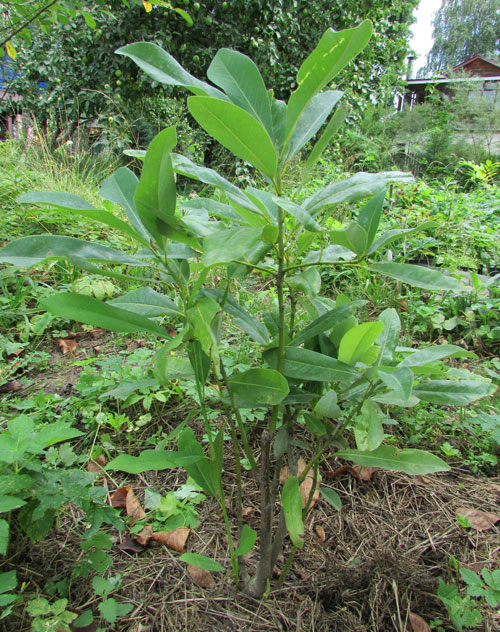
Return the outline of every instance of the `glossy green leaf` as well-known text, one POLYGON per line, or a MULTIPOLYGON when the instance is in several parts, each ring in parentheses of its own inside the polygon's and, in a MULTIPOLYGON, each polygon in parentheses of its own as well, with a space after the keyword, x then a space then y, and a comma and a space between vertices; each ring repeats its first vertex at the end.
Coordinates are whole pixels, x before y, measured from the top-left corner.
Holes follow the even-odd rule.
POLYGON ((346 364, 355 365, 362 357, 369 348, 377 339, 383 330, 384 326, 383 322, 375 321, 373 322, 363 323, 353 327, 345 333, 340 342, 338 354, 338 359, 346 364))
POLYGON ((85 260, 141 267, 146 265, 143 261, 107 246, 82 240, 68 236, 56 235, 34 235, 14 240, 0 249, 0 262, 12 264, 21 267, 31 267, 43 261, 50 259, 65 259, 74 256, 85 260))
POLYGON ((304 422, 307 428, 314 436, 319 437, 324 436, 327 432, 326 426, 323 421, 314 415, 309 413, 304 413, 304 422))
POLYGON ((378 449, 384 438, 384 433, 381 414, 375 404, 370 399, 366 399, 363 404, 360 413, 356 418, 353 428, 357 449, 364 451, 372 451, 378 449))
POLYGON ((406 238, 418 232, 435 228, 440 225, 434 221, 427 221, 414 228, 408 229, 396 229, 390 230, 381 235, 372 245, 368 251, 369 255, 383 247, 386 248, 395 242, 406 238))
POLYGON ((291 346, 297 346, 317 335, 326 332, 352 314, 353 309, 362 303, 359 301, 353 301, 335 308, 323 314, 316 319, 302 330, 290 343, 291 346))
POLYGON ((379 377, 389 389, 393 391, 402 402, 407 402, 411 397, 414 380, 414 375, 410 368, 399 368, 394 371, 385 371, 381 369, 377 372, 379 377))
POLYGON ((208 235, 203 241, 203 252, 202 260, 205 266, 228 263, 241 259, 245 253, 258 241, 262 234, 262 228, 242 227, 233 228, 208 235))
POLYGON ((220 143, 241 159, 250 163, 270 178, 275 177, 277 165, 277 155, 271 139, 263 126, 242 108, 222 100, 208 97, 189 97, 188 102, 189 110, 201 127, 220 143))
POLYGON ((223 93, 209 84, 198 79, 190 74, 167 52, 155 44, 144 42, 138 42, 119 48, 115 53, 128 57, 132 60, 147 74, 154 80, 166 85, 176 85, 185 87, 195 94, 204 94, 219 98, 226 98, 223 93))
MULTIPOLYGON (((290 347, 285 347, 285 357, 283 373, 285 376, 306 381, 318 381, 323 382, 350 380, 359 376, 358 371, 334 358, 329 357, 317 352, 299 347, 290 347)), ((276 366, 277 360, 277 349, 269 350, 264 355, 267 362, 272 366, 276 366)))
POLYGON ((448 276, 443 275, 441 272, 418 265, 401 263, 387 262, 381 262, 379 263, 372 263, 369 267, 371 270, 388 277, 407 283, 412 286, 422 288, 427 290, 462 292, 467 290, 458 280, 448 276))
POLYGON ((380 348, 377 364, 379 365, 391 362, 393 359, 395 350, 399 341, 401 330, 401 323, 398 314, 394 308, 388 308, 379 315, 378 320, 384 324, 384 328, 375 342, 380 348))
POLYGON ((175 127, 169 127, 160 132, 151 142, 148 148, 141 173, 140 179, 136 189, 134 200, 140 217, 144 211, 162 219, 174 215, 176 206, 176 188, 173 169, 170 154, 177 142, 175 127))
POLYGON ((247 554, 253 547, 256 541, 257 537, 257 532, 245 523, 242 527, 238 546, 235 551, 235 555, 239 557, 247 554))
POLYGON ((44 309, 55 315, 69 319, 118 332, 133 333, 140 331, 144 331, 169 339, 169 334, 161 327, 154 322, 138 314, 103 303, 96 299, 85 295, 66 293, 62 292, 44 298, 40 302, 44 309))
POLYGON ((314 267, 311 267, 304 270, 298 274, 288 278, 287 282, 290 288, 301 291, 307 296, 317 296, 321 289, 321 276, 318 270, 314 267))
POLYGON ((183 466, 189 477, 191 477, 202 490, 208 494, 221 497, 217 492, 217 488, 214 484, 210 460, 205 456, 203 448, 196 438, 193 431, 190 427, 186 427, 178 437, 178 451, 179 455, 189 458, 194 456, 198 458, 197 462, 185 463, 183 466))
POLYGON ((312 232, 322 232, 322 227, 310 215, 308 211, 298 204, 284 198, 275 196, 273 199, 275 203, 295 218, 298 223, 304 226, 308 230, 312 232))
POLYGON ((209 356, 212 349, 217 350, 217 341, 213 327, 213 322, 217 314, 221 311, 218 303, 211 298, 207 297, 195 302, 193 307, 187 310, 188 320, 193 329, 194 337, 199 341, 204 352, 209 356))
POLYGON ((183 379, 194 380, 195 376, 192 366, 188 358, 177 355, 173 355, 167 348, 168 344, 156 351, 154 358, 153 372, 156 380, 161 384, 165 386, 169 386, 173 380, 183 379))
POLYGON ((329 90, 314 96, 309 102, 305 108, 293 131, 288 142, 284 158, 288 160, 294 157, 319 130, 329 116, 334 107, 342 96, 342 92, 333 90, 329 90))
POLYGON ((447 358, 456 357, 465 358, 465 357, 477 359, 477 355, 462 348, 462 347, 455 345, 448 344, 444 345, 438 345, 415 351, 408 356, 397 365, 400 367, 411 367, 420 366, 437 362, 447 358))
POLYGON ((367 237, 367 247, 371 246, 375 238, 381 218, 384 200, 386 195, 386 190, 385 188, 370 199, 366 205, 359 212, 357 220, 358 224, 365 230, 367 237))
POLYGON ((289 393, 289 386, 287 381, 281 374, 274 370, 261 368, 254 368, 241 373, 234 373, 229 380, 230 384, 238 405, 243 408, 250 408, 264 406, 270 406, 279 404, 289 393))
POLYGON ((375 450, 371 451, 349 450, 340 451, 336 453, 336 457, 352 461, 366 467, 377 467, 390 470, 401 471, 411 475, 422 475, 442 471, 448 471, 450 468, 445 461, 434 455, 422 450, 414 449, 408 449, 398 450, 395 446, 381 445, 375 450))
POLYGON ((175 451, 143 450, 139 456, 134 456, 126 454, 121 454, 117 457, 109 462, 105 467, 106 470, 126 472, 130 474, 139 474, 148 471, 170 469, 196 463, 200 458, 196 455, 191 455, 180 454, 175 451))
POLYGON ((218 201, 206 198, 196 197, 196 198, 180 202, 181 207, 189 212, 193 210, 206 210, 211 215, 237 223, 244 223, 244 221, 240 215, 229 205, 218 201))
POLYGON ((430 380, 414 386, 413 392, 418 398, 431 403, 440 405, 459 406, 465 406, 476 400, 491 394, 497 390, 495 386, 486 382, 470 380, 460 380, 456 381, 446 380, 430 380))
POLYGON ((332 507, 338 511, 340 511, 342 507, 342 503, 340 498, 338 494, 333 490, 329 488, 325 487, 320 487, 319 491, 321 495, 332 507))
POLYGON ((294 476, 290 476, 285 482, 281 494, 281 498, 285 519, 285 523, 291 540, 294 546, 301 548, 304 542, 301 537, 304 533, 304 527, 302 515, 302 501, 298 479, 294 476))
POLYGON ((321 155, 330 142, 334 135, 340 127, 343 124, 348 113, 348 108, 340 108, 334 113, 321 136, 314 146, 306 160, 302 176, 302 181, 306 181, 312 169, 318 161, 321 155))
POLYGON ((411 183, 415 180, 412 175, 408 173, 396 171, 389 171, 391 172, 369 173, 360 172, 350 177, 331 184, 318 191, 303 202, 302 206, 313 216, 320 212, 325 206, 330 205, 356 201, 377 194, 382 189, 392 183, 411 183))
POLYGON ((320 263, 324 264, 337 263, 341 261, 348 261, 355 258, 356 254, 343 246, 337 245, 329 245, 322 250, 312 251, 306 255, 303 261, 304 264, 313 263, 320 263))
POLYGON ((219 50, 213 59, 207 71, 207 76, 209 80, 223 90, 233 103, 246 111, 262 124, 272 139, 273 131, 271 109, 267 92, 261 75, 257 67, 251 59, 242 53, 224 48, 219 50))
POLYGON ((297 75, 298 88, 292 93, 288 103, 286 125, 286 138, 289 139, 307 105, 314 95, 328 85, 337 74, 363 49, 371 37, 372 25, 369 20, 365 20, 357 27, 337 32, 330 28, 326 31, 313 51, 302 64, 297 75))
POLYGON ((321 397, 318 401, 314 407, 313 411, 316 416, 330 418, 337 418, 341 413, 340 409, 337 403, 337 394, 334 390, 330 390, 321 397))
POLYGON ((337 231, 332 231, 328 234, 333 245, 334 243, 350 250, 359 256, 365 254, 368 242, 367 231, 357 223, 357 222, 352 221, 346 229, 337 231))
POLYGON ((182 314, 177 305, 171 299, 149 287, 143 287, 134 290, 108 302, 110 304, 147 317, 161 316, 167 314, 178 316, 182 314))
POLYGON ((194 372, 197 382, 202 385, 206 383, 210 370, 211 363, 210 358, 203 350, 199 341, 195 340, 188 344, 188 357, 194 372))
POLYGON ((222 572, 226 569, 219 563, 211 558, 200 554, 192 553, 185 553, 180 556, 180 560, 188 564, 210 571, 218 572, 222 572))
POLYGON ((273 126, 273 138, 277 146, 280 155, 284 147, 286 126, 287 106, 283 101, 272 98, 271 101, 271 110, 273 126))

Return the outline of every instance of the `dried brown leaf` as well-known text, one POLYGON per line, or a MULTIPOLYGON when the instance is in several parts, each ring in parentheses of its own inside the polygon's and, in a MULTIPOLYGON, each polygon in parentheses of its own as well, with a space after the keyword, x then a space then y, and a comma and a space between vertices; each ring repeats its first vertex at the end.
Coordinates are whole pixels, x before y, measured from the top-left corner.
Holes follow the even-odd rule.
POLYGON ((16 392, 23 389, 23 385, 21 381, 19 380, 14 380, 1 385, 0 386, 0 393, 5 393, 16 392))
POLYGON ((130 518, 130 522, 132 525, 136 522, 144 519, 146 515, 135 494, 130 487, 126 497, 126 513, 130 518))
POLYGON ((150 525, 146 525, 139 533, 133 535, 132 538, 139 544, 144 547, 148 544, 151 539, 153 535, 153 529, 150 525))
MULTIPOLYGON (((313 484, 314 473, 312 469, 310 469, 300 486, 300 490, 302 501, 302 507, 304 508, 307 504, 313 484)), ((288 466, 283 466, 280 472, 280 483, 283 484, 290 477, 290 470, 288 466)), ((301 476, 306 468, 307 464, 302 457, 300 457, 297 464, 297 476, 301 476)), ((312 508, 319 498, 319 488, 320 478, 319 476, 316 482, 316 486, 311 503, 310 508, 312 508)))
POLYGON ((63 355, 70 354, 74 354, 77 348, 77 344, 75 340, 69 339, 58 339, 57 342, 60 349, 63 355))
POLYGON ((254 508, 252 507, 243 507, 242 510, 242 518, 247 518, 253 515, 254 511, 254 508))
POLYGON ((129 491, 131 489, 130 486, 124 486, 119 488, 112 494, 110 499, 111 501, 111 505, 115 508, 126 508, 126 498, 129 491))
POLYGON ((170 532, 164 531, 153 533, 151 537, 155 541, 165 545, 167 547, 180 553, 185 553, 185 546, 190 533, 190 529, 186 527, 179 527, 170 532))
POLYGON ((428 484, 432 482, 433 481, 429 478, 425 476, 421 475, 416 475, 415 478, 418 482, 425 484, 428 484))
POLYGON ((107 330, 103 328, 99 327, 95 328, 89 332, 92 338, 95 339, 102 337, 106 332, 107 330))
POLYGON ((315 531, 318 536, 320 540, 320 543, 324 543, 326 540, 326 533, 323 527, 319 525, 316 525, 315 527, 315 531))
POLYGON ((493 527, 500 519, 500 514, 496 514, 491 512, 483 512, 483 511, 467 507, 460 507, 456 509, 456 516, 460 515, 468 519, 472 527, 478 531, 484 531, 493 527))
POLYGON ((88 461, 87 466, 87 470, 90 472, 101 472, 103 468, 106 464, 106 459, 105 457, 102 453, 97 459, 93 460, 92 459, 88 461))
POLYGON ((146 546, 142 545, 134 539, 130 537, 125 539, 121 544, 117 545, 118 549, 126 553, 142 553, 144 550, 146 546))
POLYGON ((374 467, 363 467, 356 463, 351 469, 352 473, 361 481, 368 481, 372 479, 373 473, 380 468, 374 467))
POLYGON ((430 628, 423 618, 416 614, 409 612, 409 619, 413 632, 431 632, 430 628))
POLYGON ((194 584, 202 588, 211 589, 215 587, 215 582, 212 575, 208 570, 195 566, 188 564, 187 566, 187 570, 194 584))

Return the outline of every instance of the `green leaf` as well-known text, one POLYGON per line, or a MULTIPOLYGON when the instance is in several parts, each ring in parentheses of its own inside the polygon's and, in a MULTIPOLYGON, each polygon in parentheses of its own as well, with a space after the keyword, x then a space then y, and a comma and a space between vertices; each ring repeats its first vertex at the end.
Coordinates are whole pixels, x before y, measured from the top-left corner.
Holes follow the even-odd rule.
POLYGON ((184 455, 175 451, 143 450, 139 456, 134 456, 126 454, 121 454, 110 462, 105 467, 106 470, 124 471, 130 474, 139 474, 148 471, 170 469, 196 463, 200 458, 196 455, 184 455))
POLYGON ((243 408, 250 408, 264 406, 271 406, 279 404, 289 393, 289 388, 287 380, 277 371, 270 369, 256 368, 240 373, 234 373, 228 381, 234 394, 238 405, 243 408))
POLYGON ((387 262, 371 263, 369 269, 394 279, 407 283, 412 286, 422 288, 427 290, 463 292, 467 289, 456 279, 443 275, 441 272, 418 265, 401 263, 387 262))
POLYGON ((128 168, 121 167, 103 182, 100 189, 99 195, 105 199, 120 205, 125 211, 130 223, 143 239, 149 242, 151 236, 144 226, 140 218, 135 205, 134 198, 139 181, 136 175, 128 168))
POLYGON ((195 94, 204 94, 219 98, 226 98, 222 92, 206 83, 196 78, 190 74, 168 53, 155 44, 143 42, 138 42, 119 48, 116 53, 130 58, 147 74, 154 80, 167 85, 177 85, 185 87, 195 94))
POLYGON ((407 402, 411 397, 414 379, 414 375, 410 368, 399 368, 391 372, 379 369, 378 375, 389 389, 393 391, 402 402, 407 402))
POLYGON ((24 500, 16 497, 3 494, 0 494, 0 513, 5 513, 18 508, 26 504, 24 500))
POLYGON ((338 494, 333 490, 329 488, 324 487, 320 487, 319 491, 321 495, 332 507, 338 511, 340 511, 342 507, 341 500, 338 494))
POLYGON ((73 627, 77 628, 90 626, 94 622, 94 618, 91 608, 83 612, 73 623, 73 627))
POLYGON ((198 197, 191 200, 183 201, 180 202, 181 207, 189 212, 190 211, 196 211, 201 210, 205 211, 211 215, 237 223, 244 223, 242 217, 229 205, 211 199, 198 197))
POLYGON ((204 352, 209 356, 211 350, 217 351, 217 339, 212 324, 216 316, 220 311, 220 307, 217 302, 207 297, 196 301, 193 307, 187 310, 188 319, 193 328, 194 337, 199 341, 204 352))
POLYGON ((353 426, 356 443, 358 449, 364 451, 375 451, 380 445, 384 438, 384 434, 380 412, 370 399, 366 399, 362 406, 360 415, 358 415, 353 426))
POLYGON ((353 366, 359 361, 369 348, 377 339, 383 330, 384 324, 378 321, 363 323, 353 327, 345 333, 340 342, 338 354, 338 358, 340 361, 353 366))
POLYGON ((241 531, 239 543, 237 548, 235 551, 235 556, 239 557, 244 555, 248 553, 253 547, 256 541, 257 537, 257 532, 246 524, 243 524, 241 531))
POLYGON ((109 623, 113 625, 118 617, 117 601, 113 598, 109 598, 109 599, 102 601, 98 604, 98 608, 103 618, 109 623))
POLYGON ((210 81, 222 89, 233 103, 246 111, 261 123, 271 138, 273 135, 273 129, 270 104, 267 92, 261 75, 257 67, 251 59, 239 52, 225 48, 217 52, 208 69, 207 76, 210 81))
POLYGON ((348 108, 340 108, 334 113, 321 136, 311 151, 305 163, 302 178, 303 182, 307 180, 311 170, 317 162, 325 149, 334 135, 343 123, 348 113, 348 108))
MULTIPOLYGON (((324 382, 350 380, 359 376, 358 371, 343 363, 335 359, 314 351, 298 347, 285 347, 285 359, 283 373, 285 376, 306 381, 317 381, 324 382)), ((264 359, 272 366, 276 366, 277 360, 277 350, 273 349, 264 353, 264 359)))
POLYGON ((156 379, 159 383, 165 386, 170 386, 172 380, 183 379, 193 380, 195 376, 192 366, 188 358, 182 357, 178 355, 171 355, 171 352, 165 346, 157 351, 154 358, 154 363, 153 372, 156 379))
MULTIPOLYGON (((0 519, 0 555, 6 555, 7 551, 9 536, 9 524, 5 519, 0 519)), ((3 573, 0 573, 0 584, 1 582, 3 573)), ((0 588, 0 594, 2 593, 1 586, 0 588)))
POLYGON ((136 267, 141 267, 146 265, 143 261, 104 245, 89 242, 68 236, 54 235, 34 235, 14 240, 0 249, 0 262, 9 263, 21 267, 31 267, 43 261, 51 259, 68 259, 73 256, 82 258, 86 260, 117 264, 123 264, 136 267))
POLYGON ((189 564, 209 571, 222 572, 226 569, 219 563, 211 558, 206 556, 194 553, 185 553, 180 556, 180 560, 189 564))
POLYGON ((132 291, 108 302, 110 304, 145 317, 150 317, 161 316, 166 314, 178 316, 183 315, 177 306, 171 299, 147 286, 132 291))
POLYGON ((316 95, 309 101, 295 127, 287 145, 284 159, 289 160, 295 156, 317 132, 329 116, 332 110, 342 96, 344 92, 330 90, 316 95))
POLYGON ((304 421, 307 428, 314 436, 319 437, 324 436, 327 432, 326 427, 322 420, 315 416, 309 413, 304 413, 304 421))
POLYGON ((302 291, 307 296, 317 296, 321 289, 321 276, 319 272, 316 268, 313 267, 307 268, 295 276, 288 278, 287 282, 290 287, 296 290, 302 291))
POLYGON ((242 227, 237 227, 210 234, 203 239, 203 249, 204 253, 202 257, 203 264, 207 266, 229 263, 243 258, 243 255, 258 241, 262 234, 262 228, 242 227))
POLYGON ((330 240, 333 244, 337 244, 354 252, 356 255, 361 256, 366 252, 368 240, 366 230, 353 220, 346 229, 337 231, 331 231, 329 234, 330 240))
POLYGON ((322 232, 322 227, 310 215, 308 211, 301 206, 287 199, 275 196, 273 200, 276 204, 282 208, 295 218, 299 224, 303 225, 306 229, 312 232, 322 232))
POLYGON ((286 526, 293 545, 299 548, 303 546, 304 540, 300 537, 304 532, 304 527, 302 515, 302 500, 298 481, 297 477, 291 476, 285 481, 281 494, 281 498, 285 519, 286 526))
POLYGON ((401 331, 401 323, 398 314, 394 308, 388 308, 379 315, 378 320, 384 324, 384 328, 375 342, 380 348, 380 350, 377 362, 378 365, 389 363, 393 360, 395 350, 398 344, 401 331))
POLYGON ((337 32, 330 28, 324 34, 314 50, 306 59, 301 66, 297 75, 298 88, 292 94, 288 102, 286 125, 286 135, 287 143, 307 105, 314 95, 331 82, 334 77, 363 49, 371 37, 372 25, 369 20, 365 20, 357 27, 337 32))
POLYGON ((396 447, 383 445, 374 450, 369 452, 357 450, 346 450, 335 453, 337 457, 353 461, 363 466, 370 467, 377 467, 390 470, 401 471, 411 475, 421 475, 441 471, 448 471, 450 468, 442 459, 425 451, 416 449, 404 449, 399 451, 396 447))
POLYGON ((188 345, 188 356, 195 375, 196 380, 199 384, 204 385, 209 375, 211 362, 209 357, 203 350, 199 341, 195 340, 188 345))
POLYGON ((397 365, 400 367, 413 367, 420 366, 437 362, 446 358, 455 357, 469 357, 477 360, 477 355, 462 348, 456 345, 448 345, 442 345, 434 346, 424 349, 419 350, 409 355, 397 365))
POLYGON ((198 461, 184 464, 184 468, 188 474, 205 493, 221 498, 218 492, 218 485, 214 485, 214 478, 212 474, 212 467, 210 461, 205 455, 202 447, 196 439, 193 431, 190 427, 186 427, 178 437, 178 454, 187 458, 197 457, 198 461))
POLYGON ((15 589, 17 584, 16 570, 5 572, 0 572, 0 594, 2 594, 15 589))
POLYGON ((368 251, 368 254, 375 252, 381 248, 386 247, 397 241, 410 236, 416 233, 424 230, 428 230, 432 228, 435 228, 440 225, 434 221, 427 221, 414 228, 408 229, 396 229, 390 230, 381 235, 371 246, 368 251))
POLYGON ((365 197, 372 196, 380 192, 380 190, 392 183, 411 183, 415 180, 412 175, 408 173, 396 171, 389 172, 371 173, 361 172, 343 180, 331 184, 315 193, 303 202, 302 206, 313 216, 320 212, 325 206, 335 204, 357 201, 365 197))
POLYGON ((175 127, 169 127, 160 132, 151 142, 148 148, 141 173, 140 179, 135 192, 134 200, 141 220, 143 212, 152 214, 161 220, 174 215, 176 207, 176 188, 173 169, 170 154, 177 142, 175 127))
POLYGON ((37 431, 35 439, 37 444, 43 449, 57 443, 81 436, 86 433, 84 433, 72 427, 70 423, 60 420, 37 427, 37 431))
POLYGON ((431 380, 415 385, 413 389, 414 395, 423 400, 434 404, 454 406, 465 406, 472 402, 495 392, 496 388, 494 385, 482 381, 464 380, 453 381, 445 380, 431 380))
POLYGON ((241 108, 225 101, 208 97, 189 97, 188 102, 189 110, 201 127, 220 143, 241 159, 251 163, 255 167, 271 178, 275 177, 277 165, 277 155, 271 139, 267 131, 256 119, 241 108))
POLYGON ((327 312, 316 319, 301 331, 290 343, 291 346, 297 346, 319 334, 326 332, 352 314, 353 309, 357 306, 363 304, 359 301, 353 301, 335 308, 327 312))
POLYGON ((44 298, 40 302, 44 309, 58 316, 69 319, 118 332, 133 333, 140 331, 145 331, 167 339, 171 338, 164 329, 149 319, 129 311, 115 307, 88 296, 61 292, 44 298))
POLYGON ((325 264, 332 263, 336 263, 340 261, 346 261, 354 259, 356 256, 354 252, 340 245, 329 245, 322 250, 310 252, 304 259, 302 263, 320 263, 325 264))
POLYGON ((359 212, 357 220, 358 224, 365 230, 367 237, 367 247, 371 246, 372 242, 374 241, 379 224, 382 212, 384 200, 386 195, 386 190, 385 188, 370 199, 366 205, 359 212))
POLYGON ((337 418, 341 412, 339 407, 337 403, 337 394, 334 390, 330 390, 321 397, 316 404, 313 411, 316 416, 330 418, 337 418))

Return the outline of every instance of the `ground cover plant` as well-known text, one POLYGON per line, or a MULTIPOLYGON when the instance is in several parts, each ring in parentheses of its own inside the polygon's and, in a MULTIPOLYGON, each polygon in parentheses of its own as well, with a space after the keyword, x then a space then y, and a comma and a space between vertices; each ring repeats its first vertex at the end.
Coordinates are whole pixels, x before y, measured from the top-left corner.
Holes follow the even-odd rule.
MULTIPOLYGON (((334 299, 321 295, 322 269, 355 270, 361 278, 394 280, 431 292, 467 294, 469 288, 459 279, 419 265, 392 261, 386 251, 421 231, 434 231, 437 225, 428 219, 410 228, 379 230, 388 184, 413 182, 405 173, 357 174, 306 195, 283 184, 289 164, 325 123, 326 128, 304 164, 302 179, 306 178, 341 119, 337 112, 327 121, 341 95, 335 91, 320 92, 365 45, 372 30, 367 21, 357 28, 337 33, 329 29, 298 73, 298 87, 287 104, 276 100, 265 88, 256 67, 245 55, 222 49, 209 68, 210 85, 186 74, 169 55, 154 45, 133 44, 120 50, 158 80, 183 85, 196 94, 187 101, 191 112, 205 131, 259 171, 264 185, 241 190, 215 172, 174 153, 175 132, 171 127, 158 134, 146 152, 140 180, 129 169, 119 168, 100 188, 102 199, 120 204, 128 221, 75 195, 62 192, 25 194, 19 201, 82 216, 120 232, 138 243, 135 252, 63 235, 34 235, 13 241, 0 251, 0 260, 20 268, 38 266, 48 259, 62 260, 96 278, 109 276, 118 288, 127 281, 136 288, 123 294, 60 292, 43 297, 42 304, 52 315, 117 332, 155 336, 165 341, 155 355, 153 372, 141 369, 152 356, 147 348, 128 369, 113 360, 98 361, 101 371, 93 376, 90 362, 77 387, 83 398, 97 392, 101 402, 111 398, 117 406, 85 419, 137 437, 143 421, 129 417, 130 406, 141 405, 145 411, 171 394, 182 399, 182 386, 197 405, 189 415, 184 406, 172 432, 150 438, 150 449, 129 441, 117 457, 99 468, 113 478, 117 472, 146 475, 154 471, 183 469, 189 477, 177 494, 148 491, 142 511, 125 485, 112 495, 115 508, 124 502, 134 535, 147 541, 160 533, 174 533, 197 524, 197 505, 203 495, 216 502, 226 529, 227 549, 235 584, 254 599, 271 592, 275 564, 281 559, 279 586, 284 583, 303 544, 307 512, 320 498, 338 510, 342 500, 330 486, 320 485, 321 467, 331 458, 353 461, 363 468, 379 468, 419 475, 448 470, 447 462, 427 452, 402 445, 389 431, 397 411, 425 402, 441 406, 465 406, 495 391, 490 381, 454 365, 457 359, 475 360, 475 354, 451 343, 417 349, 400 343, 401 321, 394 307, 367 318, 362 302, 338 293, 334 299), (174 173, 219 189, 217 196, 177 200, 174 173), (241 300, 250 273, 260 274, 269 289, 269 301, 246 309, 241 300), (244 362, 231 358, 227 322, 246 333, 244 362), (332 226, 331 216, 338 205, 361 201, 348 226, 332 226), (260 512, 251 521, 245 513, 246 489, 255 487, 260 512), (190 422, 200 415, 205 436, 190 422), (226 473, 234 466, 234 482, 229 487, 226 473)), ((13 439, 34 420, 20 416, 10 419, 3 435, 3 470, 16 482, 50 443, 22 445, 13 458, 13 439)), ((101 617, 112 625, 130 609, 109 595, 122 583, 119 576, 92 579, 101 617)), ((97 512, 99 497, 84 512, 98 514, 81 547, 96 550, 89 557, 92 570, 107 571, 109 538, 99 539, 96 524, 114 516, 114 512, 97 512)), ((34 602, 29 610, 39 626, 49 619, 67 630, 72 619, 62 595, 59 603, 34 602)), ((191 552, 180 556, 192 568, 220 573, 223 560, 191 552)), ((20 512, 1 522, 5 551, 9 532, 30 528, 20 512)), ((67 429, 41 423, 52 443, 68 440, 67 429)), ((5 514, 16 509, 16 495, 7 493, 5 514)), ((44 478, 46 465, 61 465, 55 456, 37 465, 44 478)), ((86 609, 79 622, 91 625, 93 613, 86 609)), ((26 488, 18 482, 19 502, 27 502, 26 488)), ((72 458, 65 450, 57 456, 69 466, 72 458)), ((7 575, 7 594, 15 588, 12 575, 7 575)), ((89 574, 89 564, 82 564, 77 573, 89 574)), ((33 506, 45 518, 42 502, 33 506)), ((58 485, 65 479, 60 472, 54 479, 58 485)))

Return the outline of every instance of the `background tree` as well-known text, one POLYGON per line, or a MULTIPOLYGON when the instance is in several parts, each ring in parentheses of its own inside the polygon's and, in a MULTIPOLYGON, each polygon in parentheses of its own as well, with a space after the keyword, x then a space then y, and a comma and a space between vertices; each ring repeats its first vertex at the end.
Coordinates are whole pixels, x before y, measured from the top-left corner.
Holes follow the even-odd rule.
POLYGON ((498 58, 500 51, 500 0, 444 0, 434 19, 434 44, 427 58, 427 64, 421 72, 422 76, 428 75, 434 72, 440 73, 467 60, 475 55, 479 54, 489 57, 498 58))

